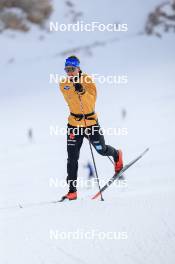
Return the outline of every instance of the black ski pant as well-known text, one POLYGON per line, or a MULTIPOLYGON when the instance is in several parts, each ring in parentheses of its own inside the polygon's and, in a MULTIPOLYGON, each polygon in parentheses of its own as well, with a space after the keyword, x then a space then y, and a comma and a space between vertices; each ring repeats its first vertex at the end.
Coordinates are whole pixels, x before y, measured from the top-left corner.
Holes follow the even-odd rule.
POLYGON ((84 137, 87 138, 99 154, 103 156, 112 156, 114 160, 115 161, 116 161, 118 157, 117 150, 111 146, 105 144, 105 140, 99 125, 96 125, 85 128, 81 127, 75 127, 68 124, 67 131, 67 151, 68 155, 67 164, 67 182, 69 185, 69 191, 74 193, 77 189, 77 181, 78 163, 80 152, 84 137))

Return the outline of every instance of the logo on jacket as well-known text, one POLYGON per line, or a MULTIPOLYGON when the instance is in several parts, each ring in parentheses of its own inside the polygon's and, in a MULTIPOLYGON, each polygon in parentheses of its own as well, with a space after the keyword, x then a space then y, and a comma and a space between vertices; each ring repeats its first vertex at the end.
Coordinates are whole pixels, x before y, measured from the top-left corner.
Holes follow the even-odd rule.
POLYGON ((70 88, 70 86, 64 86, 65 91, 66 90, 69 90, 70 88))
POLYGON ((75 139, 75 135, 72 133, 70 133, 69 137, 72 141, 73 140, 75 139))

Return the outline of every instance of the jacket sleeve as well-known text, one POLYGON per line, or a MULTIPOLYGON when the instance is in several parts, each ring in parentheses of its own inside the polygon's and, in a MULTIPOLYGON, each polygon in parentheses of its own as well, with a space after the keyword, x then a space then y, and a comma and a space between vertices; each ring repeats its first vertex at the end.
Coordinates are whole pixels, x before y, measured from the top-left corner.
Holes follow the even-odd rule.
POLYGON ((67 99, 66 94, 64 88, 64 86, 65 84, 61 82, 59 84, 59 88, 64 97, 64 98, 67 103, 67 99))
POLYGON ((89 95, 90 97, 94 97, 95 100, 97 95, 96 87, 95 83, 92 81, 91 77, 87 76, 86 82, 84 86, 83 85, 84 89, 84 93, 85 95, 89 95))

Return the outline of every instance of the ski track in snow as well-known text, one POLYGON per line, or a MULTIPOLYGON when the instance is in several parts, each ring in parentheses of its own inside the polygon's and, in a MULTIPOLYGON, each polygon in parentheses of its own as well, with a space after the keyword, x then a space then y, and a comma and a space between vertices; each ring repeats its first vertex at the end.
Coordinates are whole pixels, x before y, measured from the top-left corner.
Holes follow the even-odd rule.
MULTIPOLYGON (((174 245, 175 240, 173 214, 171 210, 173 202, 174 194, 172 196, 163 194, 159 196, 150 203, 149 197, 137 197, 131 199, 125 195, 120 203, 121 198, 117 202, 117 197, 108 201, 91 203, 93 201, 77 201, 73 203, 62 203, 44 207, 15 209, 6 213, 5 221, 8 228, 5 233, 8 243, 8 247, 12 248, 12 252, 17 252, 21 250, 18 248, 22 243, 24 252, 32 263, 37 263, 38 259, 45 262, 55 263, 56 259, 63 260, 63 263, 69 263, 70 259, 76 263, 88 263, 90 260, 93 264, 98 261, 98 258, 102 258, 102 263, 107 263, 111 259, 114 263, 118 263, 118 259, 127 263, 146 263, 159 260, 159 263, 166 263, 167 259, 172 263, 174 256, 174 245), (88 230, 92 229, 116 231, 126 231, 129 238, 125 241, 120 240, 116 241, 105 241, 101 240, 97 241, 68 241, 48 240, 49 235, 48 230, 51 228, 61 230, 76 230, 77 222, 80 224, 80 229, 88 230), (70 224, 67 218, 70 213, 73 220, 70 224), (18 223, 20 228, 16 229, 16 223, 18 223), (18 237, 18 244, 14 243, 18 237), (98 203, 98 216, 96 213, 98 203), (87 252, 83 248, 88 248, 87 252), (105 215, 109 216, 106 219, 105 215), (170 197, 172 202, 170 204, 170 197), (26 220, 30 218, 29 222, 26 220)), ((22 263, 23 259, 21 255, 18 259, 18 263, 22 263)))

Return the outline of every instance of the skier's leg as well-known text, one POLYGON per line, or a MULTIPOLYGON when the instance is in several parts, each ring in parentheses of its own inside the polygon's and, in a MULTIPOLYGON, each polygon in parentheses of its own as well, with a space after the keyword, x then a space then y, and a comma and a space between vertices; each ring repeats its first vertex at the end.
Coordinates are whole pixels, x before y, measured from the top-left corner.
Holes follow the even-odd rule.
POLYGON ((92 144, 95 148, 98 153, 104 156, 112 156, 114 160, 114 168, 116 173, 118 173, 123 167, 123 163, 122 152, 121 150, 117 150, 111 146, 105 144, 105 140, 103 135, 100 130, 100 126, 98 124, 97 126, 93 126, 92 125, 91 131, 92 129, 90 136, 90 140, 92 144), (96 128, 94 129, 93 127, 94 127, 96 128))
POLYGON ((77 127, 73 127, 69 125, 68 124, 67 135, 67 151, 68 155, 67 164, 67 182, 69 186, 69 192, 76 192, 77 181, 78 163, 79 156, 81 147, 83 142, 83 135, 82 135, 79 133, 78 132, 75 136, 74 129, 77 127))
MULTIPOLYGON (((100 126, 98 125, 94 126, 93 126, 88 130, 86 131, 90 132, 89 134, 89 138, 91 143, 99 154, 105 156, 112 156, 114 160, 114 162, 116 162, 118 158, 118 151, 116 149, 109 145, 106 145, 105 142, 104 136, 100 131, 100 126)), ((87 138, 88 138, 86 134, 85 136, 87 138)))

